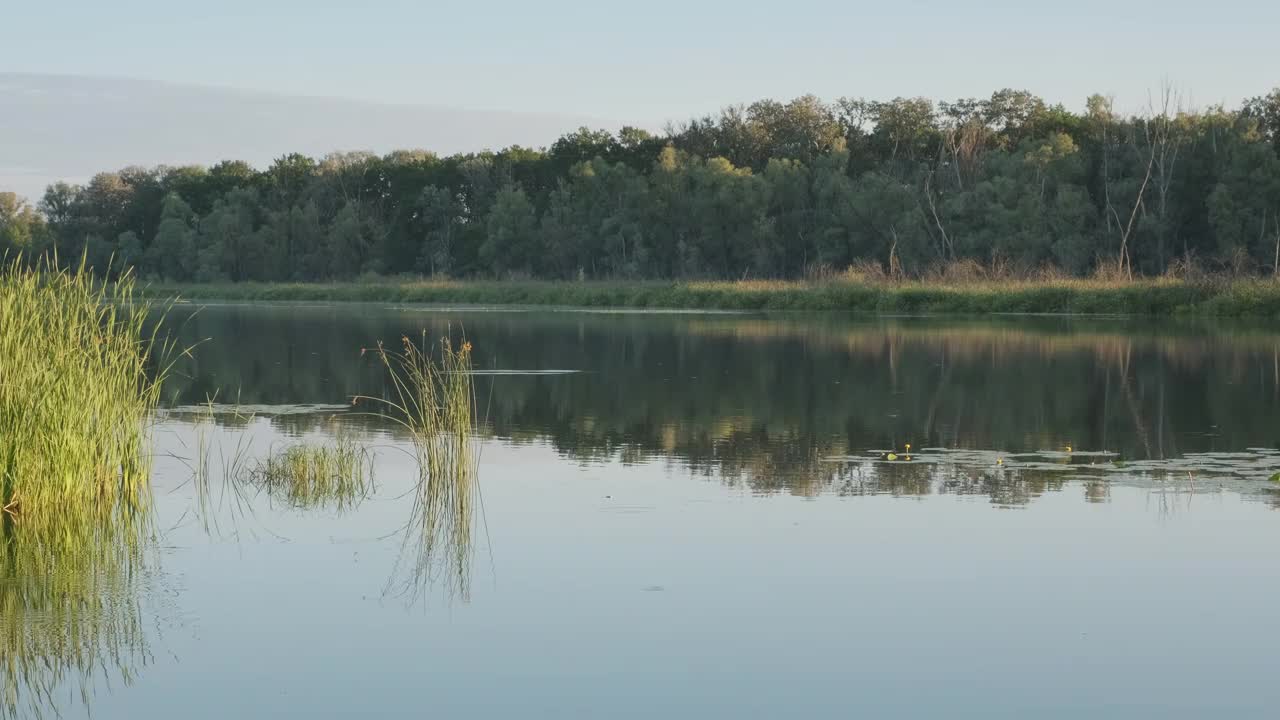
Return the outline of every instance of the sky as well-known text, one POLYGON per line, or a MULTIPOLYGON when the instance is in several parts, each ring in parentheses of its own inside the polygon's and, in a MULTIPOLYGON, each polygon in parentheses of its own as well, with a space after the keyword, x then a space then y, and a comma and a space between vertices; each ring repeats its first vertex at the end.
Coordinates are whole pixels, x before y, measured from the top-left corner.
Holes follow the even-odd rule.
POLYGON ((949 98, 986 95, 1001 87, 1023 88, 1075 108, 1092 92, 1113 93, 1119 106, 1144 104, 1147 92, 1168 78, 1198 104, 1229 103, 1265 92, 1280 81, 1279 3, 1268 0, 1077 0, 1073 2, 914 0, 891 2, 792 0, 777 2, 666 0, 620 3, 601 0, 426 2, 411 0, 226 0, 196 3, 171 0, 59 1, 10 0, 3 19, 11 29, 0 44, 0 71, 108 75, 386 102, 595 116, 647 126, 763 97, 788 98, 796 95, 949 98))
POLYGON ((429 149, 444 153, 521 145, 540 146, 583 124, 615 130, 626 123, 653 130, 736 103, 813 94, 823 98, 983 97, 1000 88, 1026 89, 1077 111, 1094 92, 1113 95, 1120 112, 1139 112, 1164 82, 1173 83, 1189 106, 1237 105, 1280 84, 1280 3, 1273 0, 1075 0, 1071 3, 1001 0, 967 3, 938 0, 791 0, 765 3, 718 0, 648 0, 644 3, 577 0, 434 2, 407 0, 225 0, 195 3, 184 0, 0 0, 0 187, 36 197, 55 178, 81 182, 94 172, 134 164, 210 163, 232 157, 260 165, 291 151, 429 149))

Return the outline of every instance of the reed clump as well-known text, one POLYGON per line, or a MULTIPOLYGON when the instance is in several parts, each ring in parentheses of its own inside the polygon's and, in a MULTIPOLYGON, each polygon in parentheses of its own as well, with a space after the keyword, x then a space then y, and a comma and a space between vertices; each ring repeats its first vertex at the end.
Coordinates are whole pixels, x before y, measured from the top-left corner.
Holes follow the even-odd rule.
POLYGON ((54 258, 29 263, 15 257, 0 266, 0 682, 0 717, 36 717, 56 713, 64 694, 87 701, 94 683, 118 675, 126 684, 148 660, 140 603, 155 540, 151 519, 149 425, 166 369, 157 366, 170 348, 145 329, 152 306, 135 300, 134 281, 127 272, 116 284, 96 284, 86 265, 62 270, 54 258))
POLYGON ((128 274, 114 284, 97 284, 86 266, 60 270, 52 259, 26 265, 19 259, 8 261, 0 271, 0 508, 29 525, 42 523, 52 514, 62 523, 69 515, 110 516, 118 512, 138 510, 147 503, 150 462, 148 421, 158 402, 164 373, 151 365, 165 349, 145 327, 151 305, 135 301, 134 279, 128 274))
POLYGON ((415 595, 423 585, 442 578, 453 593, 468 598, 475 508, 479 504, 478 463, 474 443, 476 406, 473 385, 471 344, 465 340, 456 347, 447 336, 432 344, 424 333, 417 343, 404 336, 401 351, 392 351, 380 343, 376 349, 377 358, 389 373, 389 391, 382 397, 357 397, 381 406, 384 415, 401 425, 411 438, 420 474, 412 515, 408 523, 398 576, 404 578, 403 592, 415 595))
POLYGON ((369 450, 348 436, 339 435, 330 445, 295 444, 272 453, 260 461, 250 476, 256 485, 265 488, 272 498, 281 498, 291 506, 301 509, 328 507, 341 511, 354 507, 371 494, 373 487, 372 455, 369 450))

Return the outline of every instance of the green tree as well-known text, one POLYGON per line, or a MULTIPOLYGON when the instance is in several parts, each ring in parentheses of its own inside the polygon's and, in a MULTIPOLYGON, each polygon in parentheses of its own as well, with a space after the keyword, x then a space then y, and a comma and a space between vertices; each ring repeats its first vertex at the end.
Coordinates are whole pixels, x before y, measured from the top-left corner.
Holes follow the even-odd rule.
POLYGON ((579 128, 544 149, 520 147, 443 157, 421 150, 331 153, 319 159, 286 154, 261 171, 237 160, 206 166, 128 168, 96 174, 84 185, 53 183, 34 208, 7 194, 0 202, 0 247, 32 254, 54 250, 65 264, 86 256, 101 273, 133 262, 145 275, 198 280, 312 280, 353 277, 361 272, 564 278, 799 277, 818 269, 873 263, 890 272, 920 275, 950 261, 1010 261, 1025 268, 1050 263, 1074 273, 1089 273, 1099 261, 1128 272, 1161 274, 1174 256, 1196 254, 1222 267, 1275 270, 1279 264, 1280 90, 1248 100, 1238 107, 1186 111, 1169 88, 1142 114, 1119 114, 1110 98, 1091 96, 1078 114, 1025 91, 1004 89, 985 97, 936 102, 921 98, 819 100, 813 96, 732 106, 654 134, 629 126, 616 133, 579 128))
POLYGON ((423 238, 421 249, 418 256, 417 270, 433 275, 448 275, 455 265, 455 247, 464 219, 465 206, 449 188, 432 185, 423 189, 419 203, 419 214, 423 238))
POLYGON ((198 265, 195 222, 196 217, 190 206, 177 193, 171 193, 165 197, 157 233, 147 253, 147 265, 150 270, 166 280, 185 281, 193 279, 198 265))
POLYGON ((142 242, 135 232, 131 231, 122 232, 116 239, 117 264, 121 269, 136 268, 142 260, 144 254, 142 242))
POLYGON ((0 254, 19 252, 29 255, 38 253, 42 251, 46 240, 44 219, 36 209, 15 193, 11 192, 0 192, 0 254))
POLYGON ((328 263, 326 276, 341 279, 348 279, 356 275, 365 265, 371 244, 359 216, 352 205, 344 205, 330 223, 326 232, 323 259, 328 263))
POLYGON ((498 191, 487 221, 487 237, 480 249, 481 257, 497 276, 520 275, 530 275, 537 250, 537 217, 533 206, 522 188, 507 186, 498 191))
POLYGON ((1246 132, 1228 148, 1228 159, 1220 180, 1210 194, 1207 203, 1210 220, 1222 257, 1237 264, 1246 256, 1252 264, 1269 268, 1273 274, 1280 274, 1280 159, 1269 147, 1264 135, 1256 130, 1246 132))

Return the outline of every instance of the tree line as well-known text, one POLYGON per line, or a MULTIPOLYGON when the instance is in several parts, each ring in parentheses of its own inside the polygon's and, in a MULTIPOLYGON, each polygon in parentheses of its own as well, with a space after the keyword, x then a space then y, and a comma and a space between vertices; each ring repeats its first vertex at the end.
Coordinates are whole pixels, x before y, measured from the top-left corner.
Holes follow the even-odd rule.
POLYGON ((1072 274, 1158 275, 1194 262, 1235 272, 1280 272, 1280 89, 1237 106, 1190 110, 1166 87, 1140 113, 1120 114, 1110 98, 1094 95, 1078 113, 1024 91, 1000 90, 988 98, 936 103, 923 98, 762 101, 669 126, 660 135, 629 127, 616 133, 581 128, 541 150, 519 147, 441 157, 426 151, 334 153, 319 159, 290 153, 261 170, 237 160, 209 166, 130 168, 97 174, 85 185, 54 183, 36 203, 0 192, 0 252, 81 258, 106 273, 134 266, 143 278, 184 282, 347 280, 367 275, 415 274, 457 277, 574 279, 795 278, 857 266, 895 276, 911 276, 958 261, 1031 270, 1050 268, 1072 274))

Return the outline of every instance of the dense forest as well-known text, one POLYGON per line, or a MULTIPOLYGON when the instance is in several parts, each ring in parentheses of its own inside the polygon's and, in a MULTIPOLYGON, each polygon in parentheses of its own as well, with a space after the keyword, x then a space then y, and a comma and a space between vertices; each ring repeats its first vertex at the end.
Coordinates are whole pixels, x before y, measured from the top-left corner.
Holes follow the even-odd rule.
POLYGON ((32 257, 54 249, 63 260, 85 256, 100 270, 134 266, 144 278, 183 282, 355 279, 360 276, 412 274, 457 277, 575 279, 794 278, 839 271, 852 266, 892 276, 913 276, 960 260, 1027 271, 1050 268, 1072 274, 1155 275, 1194 265, 1233 272, 1280 273, 1280 89, 1236 107, 1190 110, 1166 87, 1138 114, 1120 115, 1108 97, 1091 96, 1079 114, 1023 91, 1001 90, 989 98, 936 103, 922 98, 761 101, 668 127, 660 136, 630 127, 615 133, 579 129, 543 149, 522 148, 440 157, 426 151, 334 153, 318 160, 293 153, 260 170, 235 160, 207 167, 128 168, 96 175, 86 185, 54 184, 35 202, 0 192, 0 251, 32 257))

